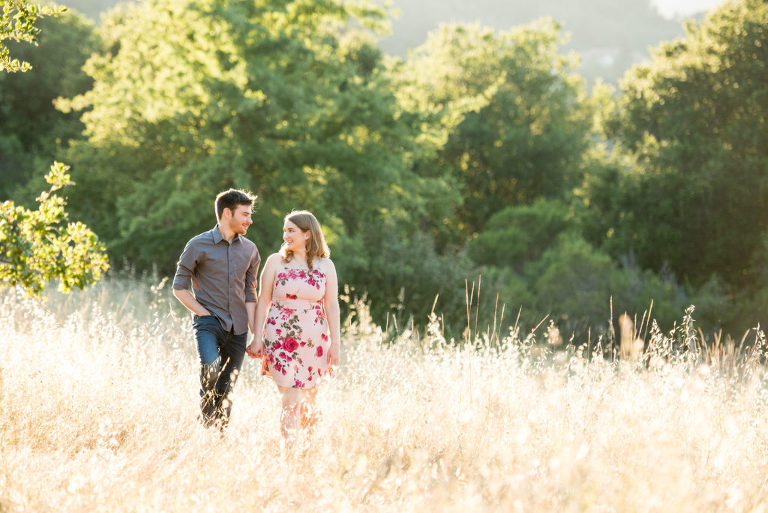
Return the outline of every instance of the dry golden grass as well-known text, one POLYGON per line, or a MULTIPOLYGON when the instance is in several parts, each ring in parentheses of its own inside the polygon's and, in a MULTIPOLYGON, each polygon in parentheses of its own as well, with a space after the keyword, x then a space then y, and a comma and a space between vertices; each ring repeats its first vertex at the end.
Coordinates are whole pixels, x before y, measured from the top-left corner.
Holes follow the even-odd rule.
POLYGON ((697 363, 707 358, 677 353, 669 335, 656 332, 644 357, 618 363, 582 356, 582 351, 567 347, 553 353, 546 344, 511 336, 491 348, 480 340, 473 348, 442 343, 438 334, 419 340, 405 331, 394 344, 383 343, 385 336, 361 315, 344 331, 342 368, 319 399, 325 415, 311 443, 290 450, 283 447, 279 427, 279 397, 271 382, 259 376, 254 362, 247 362, 237 387, 230 429, 223 438, 196 425, 197 361, 189 319, 173 314, 166 289, 149 291, 124 282, 110 282, 70 297, 53 295, 45 304, 9 290, 0 294, 0 511, 114 512, 372 511, 671 512, 768 511, 768 396, 758 355, 726 367, 697 363))

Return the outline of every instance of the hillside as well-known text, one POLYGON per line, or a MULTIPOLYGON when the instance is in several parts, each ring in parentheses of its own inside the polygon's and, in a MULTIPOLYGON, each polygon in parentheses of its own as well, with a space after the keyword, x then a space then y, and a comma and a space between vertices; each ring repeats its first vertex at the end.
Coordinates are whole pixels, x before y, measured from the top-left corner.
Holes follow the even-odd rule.
MULTIPOLYGON (((388 53, 405 57, 409 49, 415 48, 424 42, 428 32, 445 23, 478 23, 498 29, 508 29, 544 17, 551 17, 561 23, 569 38, 566 48, 576 50, 582 60, 581 72, 591 81, 599 77, 614 84, 629 66, 644 61, 648 56, 647 47, 684 35, 682 24, 678 21, 665 18, 648 2, 638 2, 631 0, 587 0, 576 2, 565 0, 545 0, 538 2, 512 2, 504 0, 479 0, 470 3, 460 0, 392 0, 390 14, 392 22, 392 33, 381 40, 380 47, 388 53)), ((116 0, 64 0, 64 4, 97 22, 101 14, 116 4, 116 0)))
POLYGON ((392 34, 381 41, 381 47, 389 53, 405 56, 408 50, 423 43, 428 32, 443 23, 476 22, 498 29, 506 29, 548 16, 560 22, 570 38, 566 47, 577 51, 582 60, 582 73, 592 80, 600 76, 609 82, 615 82, 629 66, 648 58, 647 48, 660 42, 682 36, 684 31, 680 21, 666 19, 648 2, 639 2, 632 0, 587 0, 576 2, 565 0, 543 0, 539 2, 512 2, 501 0, 479 0, 470 3, 458 0, 422 0, 415 2, 404 0, 393 0, 393 13, 392 34))

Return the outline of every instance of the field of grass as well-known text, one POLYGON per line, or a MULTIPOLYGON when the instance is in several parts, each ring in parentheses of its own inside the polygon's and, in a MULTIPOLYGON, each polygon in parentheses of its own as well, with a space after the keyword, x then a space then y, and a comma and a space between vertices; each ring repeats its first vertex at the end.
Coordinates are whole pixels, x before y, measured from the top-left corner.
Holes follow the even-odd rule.
POLYGON ((198 367, 190 320, 172 304, 169 289, 113 280, 67 297, 52 293, 44 303, 12 290, 0 294, 0 512, 133 512, 356 511, 450 512, 455 511, 564 512, 768 512, 768 396, 762 335, 753 333, 748 350, 726 345, 705 347, 685 319, 673 334, 651 329, 642 349, 625 346, 626 359, 592 357, 594 347, 553 347, 557 337, 543 329, 532 337, 512 332, 498 340, 456 344, 443 342, 436 328, 419 337, 406 330, 394 335, 375 328, 361 307, 344 328, 341 368, 319 398, 324 415, 313 438, 292 448, 284 447, 279 428, 280 399, 273 384, 248 360, 236 389, 231 427, 223 437, 196 425, 198 367))

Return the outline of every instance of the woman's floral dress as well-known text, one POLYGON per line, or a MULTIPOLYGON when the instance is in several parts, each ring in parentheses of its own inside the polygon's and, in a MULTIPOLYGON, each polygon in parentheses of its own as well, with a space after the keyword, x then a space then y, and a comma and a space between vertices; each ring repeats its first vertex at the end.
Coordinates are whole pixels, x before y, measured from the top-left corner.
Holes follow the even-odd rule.
POLYGON ((265 367, 279 387, 310 388, 315 386, 328 369, 328 351, 330 344, 328 325, 322 302, 325 292, 326 276, 318 269, 298 268, 283 266, 276 276, 272 296, 272 304, 266 320, 265 335, 265 367))

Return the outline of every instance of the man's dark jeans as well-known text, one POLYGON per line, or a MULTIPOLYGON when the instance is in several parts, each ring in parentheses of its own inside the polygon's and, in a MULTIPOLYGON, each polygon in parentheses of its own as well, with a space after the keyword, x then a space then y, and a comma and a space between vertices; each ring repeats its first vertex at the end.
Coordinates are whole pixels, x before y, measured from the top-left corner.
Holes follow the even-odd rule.
POLYGON ((228 424, 232 403, 230 396, 235 384, 243 362, 246 345, 247 333, 237 335, 225 331, 215 316, 194 316, 194 327, 201 367, 200 379, 201 387, 200 393, 201 399, 201 420, 205 426, 217 426, 223 429, 228 424))

